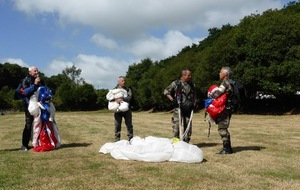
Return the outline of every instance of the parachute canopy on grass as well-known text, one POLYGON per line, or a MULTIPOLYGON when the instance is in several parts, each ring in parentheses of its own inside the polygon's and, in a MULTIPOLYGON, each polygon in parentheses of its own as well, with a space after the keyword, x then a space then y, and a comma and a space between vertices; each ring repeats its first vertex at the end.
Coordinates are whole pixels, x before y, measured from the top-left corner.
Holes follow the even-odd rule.
POLYGON ((168 161, 190 163, 198 163, 203 161, 203 152, 201 149, 194 145, 189 144, 183 141, 175 142, 172 139, 149 136, 143 139, 143 138, 137 136, 132 138, 130 142, 126 140, 122 140, 114 143, 110 142, 105 144, 100 148, 99 152, 105 154, 110 153, 113 158, 120 160, 132 160, 150 162, 159 162, 168 161))

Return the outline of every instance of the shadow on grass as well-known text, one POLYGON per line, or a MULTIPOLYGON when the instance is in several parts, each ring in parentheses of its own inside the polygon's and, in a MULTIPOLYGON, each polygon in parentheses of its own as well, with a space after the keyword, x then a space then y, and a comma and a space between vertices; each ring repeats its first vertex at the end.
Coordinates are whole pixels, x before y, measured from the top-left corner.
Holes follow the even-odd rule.
POLYGON ((4 151, 2 152, 7 151, 21 151, 21 149, 19 148, 15 148, 11 149, 6 149, 0 150, 0 151, 4 151))
POLYGON ((59 149, 66 148, 82 147, 87 147, 91 145, 93 143, 71 143, 67 144, 62 144, 60 148, 59 146, 59 149))
POLYGON ((200 148, 205 147, 211 147, 219 145, 219 143, 200 143, 196 144, 193 144, 200 148))
MULTIPOLYGON (((71 143, 67 144, 63 144, 58 148, 60 149, 64 148, 68 148, 83 147, 87 147, 91 145, 93 143, 71 143)), ((0 150, 1 151, 21 151, 21 149, 19 148, 14 148, 12 149, 6 149, 0 150)), ((29 147, 29 151, 30 150, 34 147, 29 147)))
MULTIPOLYGON (((260 151, 267 148, 259 146, 233 146, 232 148, 234 152, 235 153, 245 151, 260 151)), ((221 143, 200 143, 196 144, 193 144, 200 148, 206 147, 210 147, 222 145, 221 143)))
POLYGON ((265 149, 265 147, 257 146, 239 146, 235 147, 232 147, 232 148, 234 152, 249 151, 262 151, 260 150, 265 149))

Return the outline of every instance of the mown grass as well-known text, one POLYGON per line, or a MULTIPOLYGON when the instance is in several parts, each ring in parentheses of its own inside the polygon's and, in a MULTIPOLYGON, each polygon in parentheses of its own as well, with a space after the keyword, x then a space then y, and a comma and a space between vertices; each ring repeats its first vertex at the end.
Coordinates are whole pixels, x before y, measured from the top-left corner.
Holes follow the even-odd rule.
MULTIPOLYGON (((24 123, 24 113, 9 114, 0 116, 0 168, 0 189, 130 189, 248 189, 300 189, 300 165, 299 161, 300 119, 299 115, 270 116, 256 115, 233 115, 230 129, 234 154, 222 156, 216 154, 222 147, 215 125, 211 130, 211 137, 207 137, 207 124, 203 119, 203 112, 194 114, 192 139, 190 143, 196 145, 204 151, 204 159, 202 163, 192 164, 169 162, 151 163, 145 162, 116 160, 109 155, 100 154, 99 149, 103 144, 114 141, 113 114, 104 110, 98 112, 57 112, 56 118, 62 139, 63 146, 56 150, 40 153, 36 153, 31 150, 27 152, 18 151, 21 144, 21 135, 24 123)), ((136 136, 144 137, 151 136, 171 138, 171 113, 161 113, 133 112, 134 131, 136 136)), ((122 129, 122 139, 127 139, 124 123, 122 129)))

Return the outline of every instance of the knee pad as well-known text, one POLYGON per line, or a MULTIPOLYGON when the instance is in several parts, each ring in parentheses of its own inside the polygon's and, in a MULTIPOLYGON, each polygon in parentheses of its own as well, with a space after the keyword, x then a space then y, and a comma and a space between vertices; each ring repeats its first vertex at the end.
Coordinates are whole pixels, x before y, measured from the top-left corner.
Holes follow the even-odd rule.
POLYGON ((221 129, 218 129, 219 134, 223 142, 224 141, 230 140, 230 134, 227 129, 219 128, 221 129))

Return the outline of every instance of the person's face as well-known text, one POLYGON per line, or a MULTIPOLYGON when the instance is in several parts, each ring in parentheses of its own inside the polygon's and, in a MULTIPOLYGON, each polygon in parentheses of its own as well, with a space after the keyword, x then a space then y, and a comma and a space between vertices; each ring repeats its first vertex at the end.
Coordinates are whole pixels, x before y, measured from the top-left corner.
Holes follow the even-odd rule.
POLYGON ((191 71, 186 71, 186 74, 182 76, 183 81, 187 82, 191 80, 192 76, 192 75, 191 71))
POLYGON ((39 72, 37 68, 36 67, 34 68, 30 71, 29 70, 29 75, 35 78, 38 76, 39 72))
POLYGON ((220 80, 223 80, 227 75, 227 73, 222 69, 221 68, 219 75, 220 80))
POLYGON ((123 78, 119 78, 118 84, 120 85, 118 86, 124 87, 125 85, 125 79, 123 78))

